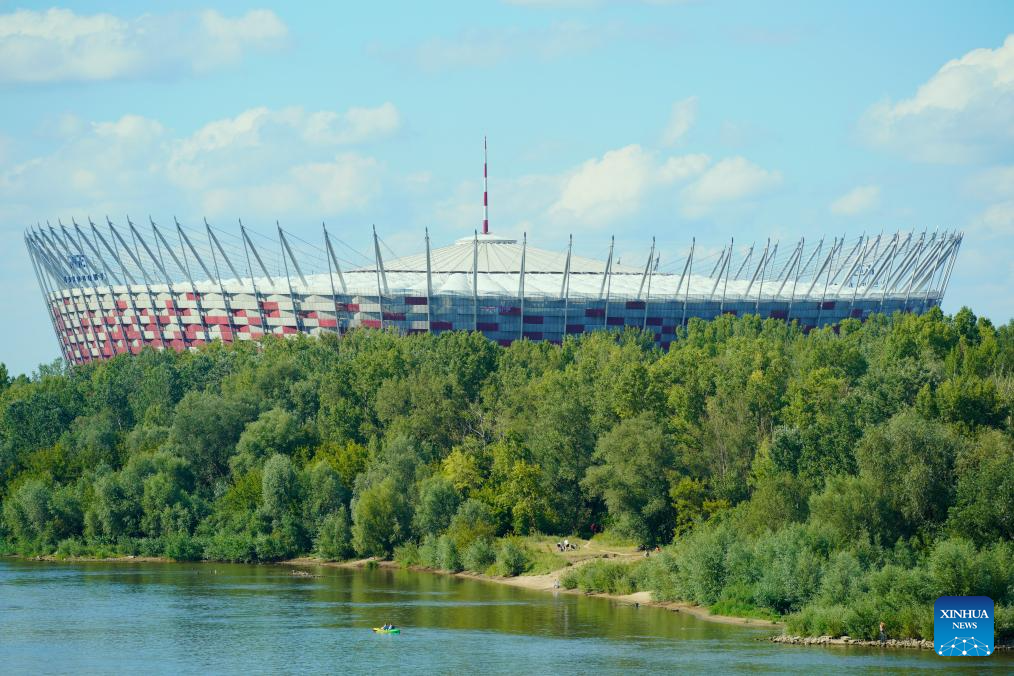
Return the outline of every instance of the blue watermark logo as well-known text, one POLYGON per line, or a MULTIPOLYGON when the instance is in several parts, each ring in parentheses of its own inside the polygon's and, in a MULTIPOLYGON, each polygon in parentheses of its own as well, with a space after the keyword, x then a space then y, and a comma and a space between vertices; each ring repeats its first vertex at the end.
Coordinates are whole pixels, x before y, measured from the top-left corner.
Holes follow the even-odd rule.
POLYGON ((939 656, 950 657, 979 657, 992 655, 994 647, 994 602, 987 596, 942 596, 937 599, 934 605, 934 648, 939 656))

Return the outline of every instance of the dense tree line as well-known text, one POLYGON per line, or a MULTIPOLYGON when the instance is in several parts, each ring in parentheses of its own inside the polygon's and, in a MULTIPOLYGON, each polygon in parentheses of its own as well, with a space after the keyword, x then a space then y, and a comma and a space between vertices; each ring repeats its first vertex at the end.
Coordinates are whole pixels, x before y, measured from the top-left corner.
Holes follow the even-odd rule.
POLYGON ((473 333, 403 336, 378 331, 208 346, 196 352, 145 352, 67 369, 54 365, 14 379, 0 366, 0 547, 16 553, 137 553, 187 559, 269 561, 310 553, 329 559, 395 555, 448 568, 518 573, 526 567, 524 549, 506 535, 590 533, 594 526, 644 545, 667 548, 624 585, 647 585, 664 598, 689 599, 731 612, 788 615, 801 632, 861 634, 882 616, 895 634, 926 634, 922 610, 942 593, 985 593, 1009 608, 1014 602, 1014 322, 998 328, 965 309, 955 314, 877 316, 806 334, 794 325, 751 317, 693 320, 667 353, 638 331, 580 336, 558 345, 521 341, 505 349, 473 333))

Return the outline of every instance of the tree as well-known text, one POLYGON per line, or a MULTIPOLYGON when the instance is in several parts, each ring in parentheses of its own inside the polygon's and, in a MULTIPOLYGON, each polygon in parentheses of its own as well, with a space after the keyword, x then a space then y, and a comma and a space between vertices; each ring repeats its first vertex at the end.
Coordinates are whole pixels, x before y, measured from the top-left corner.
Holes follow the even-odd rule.
POLYGON ((873 486, 897 518, 891 520, 897 535, 910 536, 920 529, 944 521, 953 499, 953 465, 961 443, 946 427, 938 423, 926 420, 910 409, 897 415, 884 425, 869 430, 857 448, 860 475, 873 486))
POLYGON ((49 487, 39 479, 31 479, 20 485, 4 503, 4 522, 15 537, 25 541, 43 540, 47 538, 47 532, 51 516, 51 492, 49 487))
POLYGON ((954 534, 969 538, 982 545, 999 539, 1009 541, 1014 538, 1014 445, 1009 436, 997 432, 986 433, 972 446, 958 456, 955 468, 957 479, 955 499, 948 516, 948 527, 954 534))
POLYGON ((298 482, 290 460, 286 455, 274 454, 264 464, 262 480, 262 501, 264 513, 275 519, 280 519, 293 511, 298 497, 298 482))
POLYGON ((423 481, 420 488, 413 523, 415 531, 419 536, 432 535, 437 535, 447 529, 461 501, 460 494, 449 480, 440 475, 436 475, 423 481))
POLYGON ((668 493, 669 486, 665 471, 674 465, 674 452, 665 442, 660 426, 649 414, 643 414, 623 421, 600 439, 594 454, 595 465, 589 469, 582 485, 593 494, 602 497, 607 506, 615 528, 622 534, 636 538, 645 545, 668 541, 673 531, 673 512, 668 493))
POLYGON ((344 508, 350 497, 350 492, 343 484, 339 475, 328 462, 320 460, 307 470, 305 478, 303 509, 308 528, 315 530, 326 516, 344 508))
POLYGON ((254 421, 246 425, 236 445, 236 454, 229 460, 234 471, 242 472, 260 463, 273 454, 291 455, 295 450, 307 442, 306 435, 295 417, 284 409, 276 408, 263 413, 254 421))
POLYGON ((352 533, 347 509, 344 505, 340 505, 337 510, 328 514, 321 520, 315 541, 315 550, 321 558, 329 561, 349 559, 354 552, 352 544, 352 533))
POLYGON ((352 540, 354 548, 360 555, 384 557, 390 556, 395 546, 405 539, 410 531, 411 510, 404 493, 393 477, 388 477, 366 488, 353 503, 353 515, 352 540))
POLYGON ((170 441, 180 456, 188 460, 203 483, 208 483, 227 474, 228 461, 244 428, 256 416, 256 405, 241 398, 226 398, 212 393, 192 391, 185 395, 176 408, 170 434, 170 441))

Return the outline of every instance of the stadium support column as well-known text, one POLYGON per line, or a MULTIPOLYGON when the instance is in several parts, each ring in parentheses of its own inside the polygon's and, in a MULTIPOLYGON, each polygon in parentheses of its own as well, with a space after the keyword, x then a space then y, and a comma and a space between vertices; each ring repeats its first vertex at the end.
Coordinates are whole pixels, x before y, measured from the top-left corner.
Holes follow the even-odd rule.
POLYGON ((250 255, 251 249, 258 261, 272 289, 274 288, 274 283, 247 234, 241 220, 239 221, 244 248, 245 257, 250 277, 250 281, 261 323, 262 337, 267 334, 269 328, 261 299, 253 273, 250 255))
POLYGON ((882 310, 887 297, 894 289, 899 278, 903 276, 913 256, 917 256, 922 247, 922 243, 925 233, 921 236, 919 241, 913 246, 911 242, 914 236, 914 232, 908 235, 891 260, 891 265, 885 278, 883 288, 881 300, 881 310, 882 310), (897 268, 893 265, 900 256, 901 260, 897 268))
MULTIPOLYGON (((181 261, 151 217, 149 219, 159 252, 160 260, 163 246, 169 254, 177 268, 186 278, 190 286, 194 299, 205 343, 210 342, 211 338, 202 304, 200 295, 195 284, 189 268, 189 263, 186 259, 186 255, 182 240, 180 242, 181 252, 187 264, 181 261)), ((212 275, 208 274, 209 280, 212 275)))
POLYGON ((282 257, 292 309, 297 329, 300 333, 304 333, 304 328, 301 316, 301 308, 297 306, 296 298, 292 284, 286 252, 291 259, 296 270, 305 287, 307 286, 306 281, 293 255, 278 221, 276 219, 276 225, 282 250, 282 257))
POLYGON ((787 312, 786 321, 791 322, 791 313, 794 302, 795 294, 800 277, 805 269, 809 266, 812 261, 822 248, 823 242, 823 237, 819 242, 818 246, 807 260, 806 264, 800 265, 802 250, 800 251, 800 255, 797 259, 797 263, 787 312))
MULTIPOLYGON (((476 231, 473 241, 473 266, 472 270, 473 276, 473 331, 477 331, 478 297, 478 240, 476 231)), ((522 322, 523 325, 523 317, 522 322)))
POLYGON ((792 273, 797 260, 801 255, 802 248, 805 242, 805 238, 802 238, 796 247, 783 268, 776 278, 783 280, 774 296, 776 298, 781 296, 784 287, 792 273))
MULTIPOLYGON (((655 259, 653 266, 652 263, 652 258, 654 257, 655 243, 655 238, 653 237, 652 242, 652 246, 648 264, 649 264, 646 295, 642 326, 642 331, 646 329, 650 300, 651 286, 653 274, 657 265, 658 259, 655 259)), ((640 297, 640 291, 638 295, 640 297)))
MULTIPOLYGON (((692 240, 692 244, 687 265, 685 269, 687 276, 687 287, 685 292, 682 312, 681 327, 685 327, 687 319, 687 309, 692 276, 692 268, 695 249, 695 236, 692 240)), ((682 276, 681 278, 681 286, 682 284, 682 276)))
POLYGON ((519 287, 520 319, 519 339, 522 339, 524 335, 524 315, 525 281, 525 269, 527 241, 527 235, 526 231, 523 235, 522 251, 520 264, 519 287))
POLYGON ((335 316, 336 332, 339 337, 341 336, 339 305, 334 284, 334 275, 333 270, 337 270, 343 293, 346 294, 346 288, 345 283, 331 244, 328 232, 326 228, 326 224, 322 223, 322 227, 324 236, 329 269, 329 278, 335 316))
MULTIPOLYGON (((216 246, 238 283, 241 284, 241 278, 216 237, 205 218, 204 222, 212 256, 215 274, 211 275, 203 260, 199 255, 190 239, 182 229, 177 220, 176 225, 179 236, 186 241, 189 249, 210 279, 217 280, 222 298, 223 306, 230 323, 230 327, 235 328, 235 317, 229 295, 225 289, 217 259, 216 246)), ((261 311, 258 306, 258 313, 261 311)))
POLYGON ((723 290, 722 299, 720 303, 720 315, 724 313, 724 305, 727 293, 727 288, 732 262, 732 257, 734 253, 734 242, 731 238, 728 259, 725 269, 725 278, 723 286, 723 290))
MULTIPOLYGON (((749 294, 752 287, 761 272, 762 268, 766 270, 766 265, 770 243, 770 238, 766 242, 766 243, 760 260, 743 295, 744 301, 748 300, 749 294)), ((755 312, 759 315, 759 309, 755 312)), ((758 296, 758 306, 759 304, 759 294, 758 296)))
POLYGON ((373 226, 373 235, 375 250, 375 270, 377 279, 378 301, 378 305, 380 320, 380 328, 383 329, 383 295, 388 292, 386 277, 383 265, 382 256, 379 247, 379 240, 377 236, 375 226, 373 226))
POLYGON ((736 279, 740 279, 743 271, 749 263, 751 261, 756 242, 753 242, 740 266, 737 270, 736 279))
MULTIPOLYGON (((849 261, 853 261, 852 265, 845 277, 843 283, 847 282, 859 261, 857 254, 865 236, 865 234, 858 239, 856 244, 850 252, 844 257, 839 259, 838 266, 830 280, 830 284, 837 284, 838 277, 845 268, 849 261)), ((844 234, 842 240, 844 246, 844 234)))
MULTIPOLYGON (((72 219, 72 223, 76 237, 74 238, 79 250, 83 250, 82 243, 86 244, 96 260, 100 262, 106 278, 106 285, 112 306, 111 310, 117 321, 120 331, 120 342, 122 342, 124 351, 129 352, 129 344, 121 310, 116 305, 116 294, 111 282, 119 283, 119 279, 101 255, 92 241, 88 239, 76 220, 72 219)), ((113 348, 116 353, 115 342, 113 348)))
POLYGON ((567 334, 569 303, 569 281, 571 261, 572 245, 572 233, 569 237, 568 246, 561 287, 561 295, 564 300, 564 312, 563 331, 561 337, 561 343, 567 334))
POLYGON ((898 244, 898 236, 896 233, 892 239, 891 244, 886 248, 883 257, 883 261, 868 284, 864 293, 864 297, 868 296, 871 290, 880 279, 883 274, 890 266, 892 258, 897 250, 898 244))
POLYGON ((926 247, 927 252, 925 260, 921 262, 917 259, 906 287, 906 294, 904 306, 906 313, 908 310, 908 304, 910 300, 912 287, 917 277, 918 271, 927 261, 938 255, 942 248, 940 244, 943 240, 937 240, 937 232, 935 231, 930 237, 929 242, 926 247))
MULTIPOLYGON (((88 308, 85 296, 77 282, 74 270, 68 267, 66 270, 65 281, 77 318, 79 336, 88 350, 87 361, 92 359, 91 349, 101 352, 97 335, 88 317, 88 308), (90 333, 93 338, 88 338, 90 333), (81 301, 77 300, 80 295, 81 301)), ((49 245, 52 257, 57 261, 62 261, 58 244, 62 245, 66 253, 66 264, 71 265, 70 258, 73 254, 63 241, 58 237, 56 231, 47 221, 50 234, 40 227, 39 234, 49 245)))
MULTIPOLYGON (((850 318, 854 309, 855 303, 859 288, 865 274, 866 257, 872 248, 869 237, 866 237, 866 242, 863 247, 855 282, 854 285, 852 297, 850 304, 850 318)), ((878 234, 877 241, 878 243, 880 238, 878 234)), ((849 278, 846 278, 846 283, 849 278)))
MULTIPOLYGON (((833 263, 827 266, 827 273, 824 288, 821 297, 820 303, 818 307, 817 321, 817 325, 819 328, 822 315, 823 308, 826 298, 826 294, 830 283, 831 275, 831 271, 833 267, 833 263)), ((833 259, 836 252, 840 252, 844 244, 844 234, 840 242, 836 241, 828 260, 833 259)), ((815 284, 819 274, 815 275, 814 282, 815 284)), ((814 287, 811 284, 811 289, 814 287)))
MULTIPOLYGON (((950 253, 950 259, 947 264, 947 268, 940 291, 940 298, 941 302, 946 291, 957 256, 959 250, 963 240, 963 233, 958 233, 954 238, 950 253)), ((929 294, 929 290, 927 290, 927 298, 929 294)))
POLYGON ((157 301, 152 292, 148 276, 147 271, 141 263, 139 259, 126 243, 107 215, 106 220, 112 234, 114 247, 116 247, 116 241, 120 242, 131 259, 140 271, 150 303, 152 315, 150 318, 155 325, 156 330, 152 332, 153 338, 157 335, 161 347, 165 348, 165 339, 157 309, 157 301))
POLYGON ((723 247, 722 255, 714 268, 710 276, 715 279, 711 292, 709 293, 708 302, 711 302, 724 273, 729 260, 731 257, 731 246, 727 249, 723 247))
POLYGON ((639 287, 637 294, 637 298, 639 301, 650 271, 651 264, 654 258, 655 238, 652 238, 652 243, 649 254, 639 287))
MULTIPOLYGON (((101 319, 104 331, 103 332, 110 346, 112 354, 111 356, 116 354, 116 347, 115 342, 112 338, 108 329, 104 312, 102 296, 97 281, 99 277, 93 263, 89 262, 88 265, 89 272, 88 276, 92 284, 92 288, 96 302, 98 315, 101 319)), ((63 237, 59 239, 65 248, 69 251, 70 247, 67 243, 73 244, 77 249, 78 253, 83 254, 84 250, 79 241, 76 240, 66 226, 60 221, 58 221, 63 237)), ((111 301, 113 304, 115 313, 115 304, 110 293, 111 301)), ((72 224, 77 227, 76 221, 72 218, 72 224)), ((120 325, 122 335, 122 322, 120 325)))
MULTIPOLYGON (((140 315, 138 311, 133 287, 136 285, 136 281, 127 270, 122 260, 105 239, 99 231, 96 225, 89 219, 89 223, 94 238, 101 243, 105 249, 110 255, 113 261, 117 263, 124 278, 124 283, 126 295, 133 315, 131 324, 137 324, 139 340, 143 346, 143 328, 140 321, 140 315)), ((131 349, 131 339, 126 337, 128 351, 133 352, 131 349)))
POLYGON ((603 293, 605 294, 604 315, 604 329, 608 331, 608 322, 609 298, 611 287, 611 272, 615 237, 611 237, 610 246, 603 274, 603 278, 599 298, 603 299, 603 293))
MULTIPOLYGON (((185 346, 189 344, 190 340, 182 321, 179 306, 179 294, 174 290, 172 282, 160 255, 157 259, 145 240, 140 234, 128 216, 127 221, 135 243, 135 249, 139 240, 151 261, 162 275, 167 285, 167 289, 173 305, 173 315, 176 319, 176 325, 185 346)), ((156 247, 160 246, 156 238, 156 247)))
POLYGON ((426 316, 427 324, 427 333, 432 333, 432 314, 431 310, 432 296, 432 282, 431 253, 430 240, 427 227, 425 231, 426 263, 426 288, 427 312, 426 316))
MULTIPOLYGON (((686 261, 677 286, 674 296, 676 302, 678 302, 680 293, 682 289, 683 283, 688 271, 691 259, 691 255, 688 255, 688 257, 686 261)), ((675 325, 676 319, 675 312, 673 320, 675 325)), ((692 243, 691 254, 693 251, 693 245, 692 243)))
POLYGON ((44 283, 40 271, 39 264, 36 258, 37 254, 36 250, 26 231, 24 239, 27 248, 29 252, 32 265, 41 292, 43 296, 47 314, 49 317, 61 354, 66 363, 70 363, 71 361, 62 337, 62 333, 58 328, 53 311, 51 294, 48 289, 48 285, 44 283))

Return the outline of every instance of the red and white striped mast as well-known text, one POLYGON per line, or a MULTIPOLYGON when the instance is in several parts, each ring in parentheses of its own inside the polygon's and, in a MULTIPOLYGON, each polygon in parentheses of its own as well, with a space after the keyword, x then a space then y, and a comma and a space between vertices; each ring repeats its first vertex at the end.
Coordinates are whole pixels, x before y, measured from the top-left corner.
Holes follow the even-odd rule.
POLYGON ((488 171, 487 164, 488 160, 487 155, 487 147, 486 138, 484 135, 484 184, 483 207, 483 222, 482 231, 484 235, 489 233, 488 224, 488 171))

